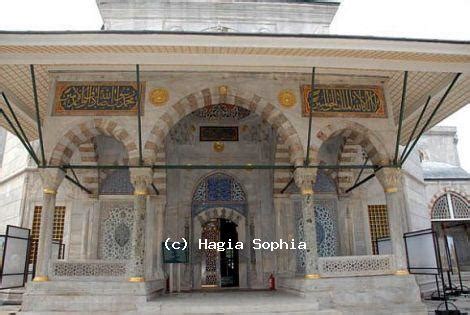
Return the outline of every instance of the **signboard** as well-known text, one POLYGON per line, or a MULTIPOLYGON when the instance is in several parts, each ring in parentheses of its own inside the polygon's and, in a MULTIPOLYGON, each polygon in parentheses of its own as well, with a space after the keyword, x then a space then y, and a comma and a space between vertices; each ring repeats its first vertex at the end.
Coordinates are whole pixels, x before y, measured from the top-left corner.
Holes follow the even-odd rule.
POLYGON ((187 247, 184 251, 181 247, 177 249, 175 248, 180 246, 173 246, 174 243, 169 243, 171 242, 167 242, 168 248, 165 246, 165 242, 162 242, 163 260, 164 263, 188 263, 188 251, 187 247))
POLYGON ((430 229, 420 231, 410 232, 404 234, 405 245, 407 256, 409 272, 413 274, 424 274, 435 275, 439 274, 440 265, 438 261, 436 249, 436 241, 434 232, 430 229))
POLYGON ((28 264, 30 240, 30 229, 7 225, 6 235, 3 236, 2 246, 3 250, 2 261, 0 265, 0 289, 7 289, 11 288, 24 287, 26 279, 28 264))
MULTIPOLYGON (((383 118, 387 117, 386 112, 386 107, 382 87, 378 86, 364 86, 360 85, 354 86, 326 85, 316 85, 314 89, 312 113, 315 117, 347 116, 354 117, 379 118, 383 118)), ((310 107, 311 85, 301 85, 302 107, 302 116, 309 116, 310 107)))
POLYGON ((200 141, 238 141, 239 139, 238 130, 238 126, 200 126, 200 141))
MULTIPOLYGON (((74 115, 78 116, 85 115, 137 115, 138 93, 136 82, 57 82, 55 88, 54 115, 74 115)), ((145 84, 140 82, 140 94, 141 104, 144 104, 144 96, 145 84)))

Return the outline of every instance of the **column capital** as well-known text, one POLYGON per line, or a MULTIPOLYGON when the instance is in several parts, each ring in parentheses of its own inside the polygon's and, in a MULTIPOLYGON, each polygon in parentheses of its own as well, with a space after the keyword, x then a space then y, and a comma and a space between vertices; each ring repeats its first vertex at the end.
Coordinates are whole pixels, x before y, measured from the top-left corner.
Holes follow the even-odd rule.
POLYGON ((59 187, 62 181, 65 176, 65 172, 58 168, 48 168, 46 169, 40 169, 39 172, 41 179, 43 187, 43 192, 47 194, 56 194, 59 187))
POLYGON ((153 182, 153 170, 148 168, 132 168, 131 167, 130 172, 131 181, 134 187, 134 195, 147 195, 148 191, 147 187, 153 182))
POLYGON ((398 191, 398 186, 400 182, 401 174, 401 169, 397 168, 384 168, 376 172, 376 176, 382 185, 384 189, 385 193, 394 193, 398 191))
POLYGON ((316 168, 297 168, 294 172, 294 180, 296 185, 297 185, 300 190, 302 195, 312 195, 313 193, 313 186, 316 180, 317 170, 316 168))

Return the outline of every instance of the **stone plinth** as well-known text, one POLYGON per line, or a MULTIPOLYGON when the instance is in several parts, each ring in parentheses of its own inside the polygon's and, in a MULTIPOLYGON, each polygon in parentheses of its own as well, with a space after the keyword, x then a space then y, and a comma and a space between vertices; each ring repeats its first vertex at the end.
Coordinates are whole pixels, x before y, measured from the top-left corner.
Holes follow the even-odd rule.
POLYGON ((306 279, 302 278, 278 278, 278 289, 287 291, 304 297, 314 302, 318 302, 320 306, 320 310, 325 309, 333 309, 341 312, 345 314, 413 314, 427 314, 426 306, 421 302, 419 289, 413 276, 406 276, 385 275, 381 276, 369 276, 334 278, 306 279))
POLYGON ((120 312, 137 311, 138 306, 144 304, 150 299, 162 292, 165 286, 164 280, 159 280, 134 283, 125 281, 115 282, 98 281, 62 281, 32 282, 28 284, 26 292, 23 296, 22 311, 28 312, 120 312))

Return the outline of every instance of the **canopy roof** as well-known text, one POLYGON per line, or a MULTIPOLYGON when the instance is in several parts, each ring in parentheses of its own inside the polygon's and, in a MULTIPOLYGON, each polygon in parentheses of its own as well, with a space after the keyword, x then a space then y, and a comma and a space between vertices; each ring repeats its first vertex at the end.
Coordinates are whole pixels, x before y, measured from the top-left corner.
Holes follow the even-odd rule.
MULTIPOLYGON (((457 72, 463 72, 429 127, 431 127, 470 102, 470 41, 448 41, 329 35, 308 35, 209 33, 176 33, 144 31, 89 31, 85 32, 0 32, 0 90, 6 93, 30 139, 37 139, 33 96, 29 64, 35 64, 39 104, 42 117, 45 117, 50 86, 50 71, 133 71, 136 64, 140 64, 143 71, 175 71, 280 72, 310 73, 312 65, 317 68, 317 73, 350 74, 383 77, 388 84, 391 105, 396 123, 398 120, 402 89, 403 71, 409 71, 406 103, 401 144, 406 143, 428 96, 432 96, 428 111, 434 108, 457 72)), ((1 124, 8 129, 2 119, 1 124)))

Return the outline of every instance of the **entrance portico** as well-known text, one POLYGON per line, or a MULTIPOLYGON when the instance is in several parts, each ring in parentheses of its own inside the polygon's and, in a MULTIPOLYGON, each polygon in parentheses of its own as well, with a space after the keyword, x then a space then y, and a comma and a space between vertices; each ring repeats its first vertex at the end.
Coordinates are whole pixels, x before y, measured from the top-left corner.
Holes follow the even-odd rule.
MULTIPOLYGON (((80 34, 40 35, 42 40, 50 36, 58 42, 44 47, 45 53, 30 44, 34 34, 25 34, 16 38, 6 33, 10 48, 0 48, 1 55, 15 72, 24 73, 31 56, 40 56, 44 65, 37 67, 38 77, 43 79, 40 91, 40 117, 46 163, 40 163, 42 198, 33 201, 43 206, 36 282, 29 284, 23 306, 25 311, 77 311, 86 303, 91 311, 100 311, 117 302, 116 310, 135 310, 165 291, 166 278, 172 279, 184 291, 196 291, 208 286, 265 289, 272 273, 280 290, 307 296, 313 305, 322 308, 372 307, 377 302, 389 307, 398 304, 411 313, 423 311, 414 277, 407 275, 402 235, 407 230, 400 160, 396 159, 397 144, 406 145, 418 120, 423 98, 432 92, 432 104, 437 106, 449 86, 454 86, 445 100, 446 109, 454 110, 462 106, 469 78, 448 75, 456 66, 451 56, 456 55, 460 71, 468 71, 467 56, 450 43, 436 43, 432 53, 427 47, 430 43, 415 42, 412 49, 400 41, 392 42, 398 47, 384 51, 391 42, 375 39, 362 40, 378 55, 372 57, 352 39, 332 38, 260 37, 258 42, 249 36, 237 35, 230 44, 220 35, 181 35, 155 34, 141 35, 153 45, 138 47, 134 55, 124 43, 137 43, 136 34, 110 34, 105 43, 98 43, 103 34, 92 34, 80 48, 69 47, 80 34), (66 260, 50 259, 51 216, 57 202, 70 204, 69 231, 66 260), (171 270, 162 260, 162 242, 167 239, 189 241, 189 262, 171 270), (392 254, 380 255, 375 252, 371 216, 378 208, 392 239, 392 254), (233 237, 245 244, 242 250, 223 253, 199 250, 198 239, 225 240, 233 237), (251 248, 253 239, 270 242, 282 240, 306 243, 306 249, 258 250, 251 248), (402 70, 410 70, 409 106, 400 109, 404 75, 402 70), (311 64, 317 65, 312 96, 308 92, 311 64), (363 287, 364 306, 351 293, 363 287), (84 91, 101 91, 102 100, 87 96, 84 91), (91 59, 90 53, 97 44, 104 52, 91 59), (114 93, 118 96, 108 105, 106 97, 114 93), (199 45, 183 48, 180 40, 199 45), (140 67, 136 74, 131 61, 139 61, 140 67), (343 57, 334 57, 333 51, 345 53, 343 57), (421 84, 432 88, 422 90, 415 87, 421 84), (252 55, 261 56, 255 65, 252 55), (186 55, 175 54, 170 58, 169 50, 186 55)), ((34 125, 29 124, 28 137, 35 133, 34 125)), ((9 76, 18 86, 27 84, 9 76)), ((24 114, 24 106, 14 106, 24 114)))

